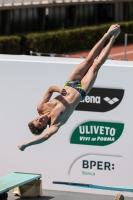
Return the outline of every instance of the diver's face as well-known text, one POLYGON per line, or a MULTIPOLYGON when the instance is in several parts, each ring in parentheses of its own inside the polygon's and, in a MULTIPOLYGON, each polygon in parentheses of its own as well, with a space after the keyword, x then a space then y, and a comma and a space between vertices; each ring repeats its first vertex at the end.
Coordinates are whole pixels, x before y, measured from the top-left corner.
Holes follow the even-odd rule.
POLYGON ((40 115, 42 116, 38 116, 33 122, 36 127, 40 129, 45 128, 47 127, 48 121, 48 117, 45 115, 40 115))

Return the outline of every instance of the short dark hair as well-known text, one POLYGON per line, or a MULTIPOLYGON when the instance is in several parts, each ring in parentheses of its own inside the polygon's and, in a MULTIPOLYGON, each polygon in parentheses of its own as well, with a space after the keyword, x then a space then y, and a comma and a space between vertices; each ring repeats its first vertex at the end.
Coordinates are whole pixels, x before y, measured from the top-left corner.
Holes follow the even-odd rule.
POLYGON ((34 125, 33 121, 29 123, 28 126, 31 132, 35 135, 40 135, 46 127, 44 127, 40 129, 34 125))

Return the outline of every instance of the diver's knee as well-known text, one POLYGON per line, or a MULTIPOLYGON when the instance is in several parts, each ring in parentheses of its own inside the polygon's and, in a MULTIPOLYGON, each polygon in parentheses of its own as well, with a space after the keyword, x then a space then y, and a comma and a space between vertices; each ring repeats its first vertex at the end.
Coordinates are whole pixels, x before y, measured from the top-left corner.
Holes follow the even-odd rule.
POLYGON ((97 74, 102 64, 100 63, 102 62, 97 61, 95 62, 94 62, 92 66, 92 70, 93 70, 95 74, 97 74))

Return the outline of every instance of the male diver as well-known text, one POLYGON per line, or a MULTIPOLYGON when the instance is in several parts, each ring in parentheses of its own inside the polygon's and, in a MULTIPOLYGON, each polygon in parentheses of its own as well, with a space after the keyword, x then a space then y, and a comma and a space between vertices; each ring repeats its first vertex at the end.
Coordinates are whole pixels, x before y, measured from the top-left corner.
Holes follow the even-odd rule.
POLYGON ((30 146, 41 143, 45 141, 58 131, 61 126, 65 124, 77 106, 81 100, 83 100, 88 93, 92 87, 96 79, 99 70, 108 57, 112 46, 116 38, 120 32, 120 24, 116 24, 110 26, 109 30, 105 33, 98 43, 94 46, 87 56, 84 61, 77 65, 73 70, 67 79, 67 80, 63 89, 56 86, 50 86, 43 98, 39 103, 37 107, 37 112, 38 110, 39 115, 36 119, 29 123, 28 125, 32 133, 36 135, 40 135, 35 139, 29 142, 27 142, 18 146, 21 151, 30 146), (50 101, 50 99, 54 91, 60 93, 57 97, 50 101), (47 126, 48 124, 49 127, 44 134, 41 134, 47 126), (103 46, 107 43, 105 47, 103 46))

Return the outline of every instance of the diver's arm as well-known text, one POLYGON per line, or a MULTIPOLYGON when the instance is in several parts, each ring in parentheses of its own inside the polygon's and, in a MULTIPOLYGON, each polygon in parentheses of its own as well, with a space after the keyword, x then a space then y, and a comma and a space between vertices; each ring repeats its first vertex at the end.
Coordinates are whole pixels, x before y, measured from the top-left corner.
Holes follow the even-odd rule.
POLYGON ((46 93, 45 94, 43 98, 40 102, 39 104, 48 102, 51 97, 53 93, 53 92, 57 92, 60 93, 61 92, 61 88, 59 88, 56 86, 50 86, 46 93))
POLYGON ((58 86, 50 86, 49 88, 40 102, 38 103, 37 110, 41 110, 42 106, 45 104, 43 103, 47 103, 50 99, 53 93, 56 92, 61 93, 61 90, 63 89, 56 87, 58 86))
POLYGON ((66 95, 66 91, 63 87, 63 89, 56 86, 50 86, 46 93, 45 94, 43 98, 38 104, 37 109, 38 111, 42 110, 44 103, 47 103, 50 99, 53 93, 56 92, 57 92, 63 95, 64 97, 66 95))
POLYGON ((49 129, 47 129, 46 133, 42 134, 44 135, 39 136, 35 139, 31 141, 18 146, 18 148, 22 151, 24 151, 25 148, 30 146, 42 143, 49 139, 49 138, 59 130, 59 127, 55 125, 52 126, 51 125, 49 129))

